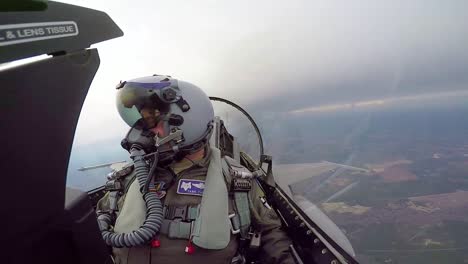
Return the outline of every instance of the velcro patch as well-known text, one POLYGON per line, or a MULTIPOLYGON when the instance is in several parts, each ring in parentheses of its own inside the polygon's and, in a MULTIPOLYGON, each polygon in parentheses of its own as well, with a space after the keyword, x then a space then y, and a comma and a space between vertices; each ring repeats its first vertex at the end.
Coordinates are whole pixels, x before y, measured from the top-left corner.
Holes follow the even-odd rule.
POLYGON ((177 192, 178 194, 187 195, 191 195, 202 196, 205 186, 205 181, 201 180, 181 179, 180 179, 178 183, 177 192))

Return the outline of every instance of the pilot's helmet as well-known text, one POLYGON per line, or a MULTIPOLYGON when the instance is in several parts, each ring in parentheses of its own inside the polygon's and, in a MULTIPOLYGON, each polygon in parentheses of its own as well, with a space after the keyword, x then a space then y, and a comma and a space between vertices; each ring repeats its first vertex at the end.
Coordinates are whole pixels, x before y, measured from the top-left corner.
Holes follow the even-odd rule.
POLYGON ((200 88, 190 83, 175 79, 169 76, 161 75, 153 75, 139 78, 119 83, 117 87, 117 98, 116 102, 118 111, 123 120, 131 127, 138 126, 148 129, 151 129, 162 124, 163 133, 165 137, 170 133, 180 129, 182 132, 182 142, 180 142, 179 147, 184 148, 197 149, 208 140, 211 134, 213 125, 214 115, 213 107, 209 98, 200 88))

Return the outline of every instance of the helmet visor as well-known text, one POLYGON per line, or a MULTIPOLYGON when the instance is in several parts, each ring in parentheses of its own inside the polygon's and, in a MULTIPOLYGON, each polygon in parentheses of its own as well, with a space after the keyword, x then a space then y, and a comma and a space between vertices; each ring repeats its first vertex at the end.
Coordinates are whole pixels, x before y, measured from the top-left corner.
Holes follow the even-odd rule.
POLYGON ((162 113, 167 113, 169 110, 169 104, 160 99, 160 89, 170 85, 170 83, 165 84, 158 83, 158 85, 151 83, 126 83, 122 88, 118 90, 116 100, 117 110, 122 118, 129 126, 133 126, 137 121, 143 118, 149 127, 154 127, 156 118, 162 113))

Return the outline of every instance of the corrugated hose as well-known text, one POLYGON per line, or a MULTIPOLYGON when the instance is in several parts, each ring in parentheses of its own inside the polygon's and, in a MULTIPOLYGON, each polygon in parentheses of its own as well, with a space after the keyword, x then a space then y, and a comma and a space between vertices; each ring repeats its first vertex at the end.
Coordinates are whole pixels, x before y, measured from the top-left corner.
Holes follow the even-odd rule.
POLYGON ((108 230, 111 225, 112 219, 111 215, 105 213, 98 216, 98 221, 103 238, 107 245, 118 248, 125 247, 132 247, 144 245, 150 242, 155 236, 160 229, 163 219, 163 209, 161 201, 154 192, 149 192, 144 189, 146 183, 149 178, 149 171, 144 158, 145 152, 136 146, 132 146, 130 151, 134 164, 135 172, 140 188, 143 192, 143 198, 146 204, 147 211, 146 212, 146 218, 143 224, 137 229, 129 233, 124 233, 118 234, 108 230))

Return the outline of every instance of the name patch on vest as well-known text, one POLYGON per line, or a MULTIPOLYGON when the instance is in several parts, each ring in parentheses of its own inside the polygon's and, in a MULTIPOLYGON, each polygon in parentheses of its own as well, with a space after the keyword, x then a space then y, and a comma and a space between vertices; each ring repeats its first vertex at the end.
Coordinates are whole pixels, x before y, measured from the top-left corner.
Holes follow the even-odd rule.
POLYGON ((180 179, 178 183, 177 193, 179 194, 186 195, 191 195, 202 196, 205 186, 205 181, 201 180, 181 179, 180 179))

